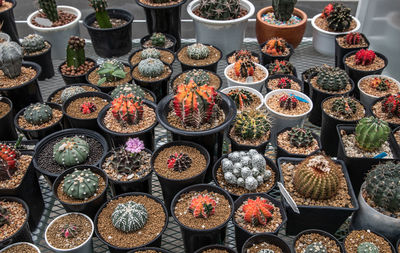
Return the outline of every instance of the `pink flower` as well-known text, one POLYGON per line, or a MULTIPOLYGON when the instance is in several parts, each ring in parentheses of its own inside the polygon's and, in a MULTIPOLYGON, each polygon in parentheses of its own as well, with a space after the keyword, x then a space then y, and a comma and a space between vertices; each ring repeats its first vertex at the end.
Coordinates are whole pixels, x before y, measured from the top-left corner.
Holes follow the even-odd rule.
POLYGON ((130 152, 133 153, 137 153, 141 152, 144 148, 144 143, 138 138, 129 138, 127 142, 125 144, 125 149, 130 152))

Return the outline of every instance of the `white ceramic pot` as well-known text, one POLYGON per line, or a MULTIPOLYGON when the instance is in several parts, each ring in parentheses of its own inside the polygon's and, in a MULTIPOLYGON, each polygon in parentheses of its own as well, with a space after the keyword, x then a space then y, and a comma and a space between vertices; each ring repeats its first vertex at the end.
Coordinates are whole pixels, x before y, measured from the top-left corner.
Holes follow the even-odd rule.
MULTIPOLYGON (((232 90, 239 89, 245 90, 256 95, 260 100, 260 104, 256 107, 256 110, 260 110, 263 107, 264 101, 263 95, 258 91, 255 89, 249 87, 239 86, 231 86, 226 88, 225 88, 221 90, 222 93, 227 94, 232 90)), ((240 111, 239 108, 237 108, 238 112, 240 111)))
POLYGON ((330 56, 334 56, 335 54, 335 39, 336 35, 346 34, 351 32, 355 32, 359 30, 360 28, 360 21, 356 18, 352 16, 354 20, 355 20, 357 24, 355 29, 345 32, 332 32, 326 31, 320 28, 315 24, 315 20, 321 15, 321 13, 314 16, 311 22, 313 29, 313 46, 315 50, 324 55, 330 56))
POLYGON ((26 244, 34 248, 37 252, 37 253, 41 253, 40 249, 35 245, 31 243, 25 242, 17 242, 19 243, 15 243, 10 245, 6 247, 1 250, 0 249, 0 253, 3 252, 4 252, 8 249, 14 246, 20 245, 22 244, 26 244))
POLYGON ((94 230, 94 225, 92 220, 86 215, 81 213, 75 212, 71 212, 59 216, 52 221, 46 228, 45 233, 45 241, 47 245, 53 252, 64 253, 92 253, 93 251, 93 243, 92 239, 94 230), (56 248, 49 243, 47 239, 47 232, 50 226, 57 220, 67 215, 71 215, 72 214, 80 215, 84 217, 90 222, 91 226, 91 230, 90 235, 85 242, 78 246, 74 248, 68 249, 62 249, 56 248))
POLYGON ((224 71, 224 74, 227 80, 228 84, 229 87, 236 86, 249 87, 254 89, 258 91, 261 91, 262 87, 269 75, 269 73, 268 71, 263 65, 255 63, 255 65, 259 68, 260 68, 266 73, 265 78, 256 82, 243 83, 238 81, 233 80, 233 79, 228 76, 228 71, 232 68, 234 67, 234 63, 227 66, 224 71))
POLYGON ((197 42, 201 43, 210 44, 217 47, 222 50, 225 55, 230 52, 241 48, 245 34, 248 19, 253 15, 255 11, 255 7, 250 1, 246 0, 240 0, 241 7, 246 9, 249 12, 245 16, 232 20, 223 20, 225 21, 207 19, 200 17, 192 12, 199 6, 200 0, 193 0, 187 7, 187 11, 189 15, 193 18, 197 42))
POLYGON ((357 84, 357 86, 360 92, 360 100, 367 108, 371 108, 372 106, 380 97, 365 93, 360 87, 361 82, 366 79, 368 78, 372 78, 379 77, 386 78, 392 80, 399 88, 400 91, 400 82, 390 77, 383 75, 370 75, 362 78, 361 78, 357 84))
POLYGON ((34 30, 34 32, 41 35, 48 41, 52 44, 52 59, 65 59, 66 55, 66 50, 68 41, 71 36, 80 36, 79 23, 80 18, 81 20, 81 12, 76 8, 68 6, 60 5, 57 7, 59 11, 60 10, 76 15, 77 17, 75 20, 65 25, 57 27, 39 27, 32 24, 32 18, 40 11, 36 11, 29 15, 27 19, 27 23, 30 28, 34 30))
POLYGON ((277 89, 279 90, 274 90, 266 94, 264 99, 264 103, 268 112, 268 113, 271 118, 271 143, 276 144, 276 139, 277 133, 284 129, 288 127, 303 126, 305 120, 307 116, 311 111, 313 107, 313 103, 311 99, 303 93, 301 92, 289 89, 277 89), (269 107, 267 103, 268 99, 272 96, 282 93, 292 94, 296 96, 304 99, 308 102, 310 106, 309 110, 302 114, 296 115, 288 115, 275 111, 269 107))

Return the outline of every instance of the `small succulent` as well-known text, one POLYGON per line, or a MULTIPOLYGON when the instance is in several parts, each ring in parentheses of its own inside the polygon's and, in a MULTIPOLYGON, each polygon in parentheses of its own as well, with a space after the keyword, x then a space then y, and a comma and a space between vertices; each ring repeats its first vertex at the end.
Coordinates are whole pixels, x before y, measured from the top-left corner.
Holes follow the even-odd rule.
POLYGON ((287 21, 291 18, 294 8, 294 7, 297 2, 297 0, 273 0, 272 3, 275 19, 283 21, 287 21))
POLYGON ((160 59, 161 53, 158 49, 154 48, 145 48, 147 49, 143 49, 140 54, 140 57, 142 60, 150 58, 156 59, 160 59))
POLYGON ((268 69, 270 75, 283 74, 288 74, 293 75, 294 73, 294 67, 289 61, 283 60, 275 60, 275 61, 269 64, 268 69))
POLYGON ((355 138, 358 146, 362 149, 368 151, 372 151, 378 149, 388 140, 390 132, 390 128, 387 122, 377 118, 373 117, 365 117, 359 121, 356 127, 355 132, 355 138))
POLYGON ((316 83, 321 89, 332 92, 336 92, 341 91, 345 89, 349 83, 349 78, 345 71, 339 68, 335 67, 335 68, 327 66, 321 68, 317 75, 316 83))
POLYGON ((362 243, 358 245, 357 249, 357 253, 379 253, 380 251, 379 249, 374 243, 370 242, 362 242, 362 243))
POLYGON ((25 109, 23 117, 29 123, 33 125, 41 125, 46 123, 50 121, 53 117, 52 108, 46 104, 44 103, 34 103, 36 104, 32 104, 25 109))
POLYGON ((67 53, 67 58, 66 62, 68 67, 74 66, 72 67, 77 68, 80 66, 84 65, 86 59, 84 47, 85 47, 85 41, 84 39, 77 36, 71 36, 68 42, 66 55, 67 53))
POLYGON ((389 90, 391 86, 391 82, 388 79, 379 77, 375 77, 371 80, 370 85, 371 87, 379 91, 385 91, 389 90))
POLYGON ((162 33, 153 33, 150 38, 151 41, 153 46, 158 47, 163 47, 165 44, 166 40, 166 36, 162 33))
POLYGON ((173 153, 169 158, 167 162, 167 166, 169 169, 173 169, 174 171, 181 172, 185 171, 189 168, 190 168, 192 163, 192 159, 185 153, 173 153))
POLYGON ((189 58, 195 60, 199 60, 204 59, 208 57, 210 52, 209 48, 207 46, 200 43, 196 43, 187 47, 187 54, 189 58))
POLYGON ((273 38, 269 40, 268 41, 263 48, 263 51, 268 54, 274 56, 280 56, 284 54, 287 48, 287 42, 282 38, 273 38))
POLYGON ((361 43, 362 39, 362 35, 360 33, 356 32, 352 32, 348 33, 345 37, 345 42, 349 45, 359 45, 361 43))
POLYGON ((23 53, 21 46, 17 43, 13 41, 9 41, 11 42, 6 42, 0 43, 0 69, 3 71, 4 75, 11 79, 13 79, 19 76, 20 76, 21 72, 23 53))
POLYGON ((3 208, 0 204, 0 228, 4 225, 10 223, 9 218, 10 213, 9 212, 4 206, 3 208))
POLYGON ((77 136, 71 137, 65 137, 60 141, 54 145, 53 150, 53 157, 57 163, 64 166, 69 167, 81 164, 86 161, 86 160, 89 155, 89 145, 86 141, 82 139, 77 136))
POLYGON ((143 99, 145 98, 145 93, 143 89, 139 86, 135 84, 125 83, 127 84, 122 84, 117 86, 110 94, 113 99, 115 99, 123 95, 127 96, 127 95, 131 94, 136 97, 139 97, 143 99))
POLYGON ((111 59, 113 60, 107 60, 102 63, 97 71, 97 72, 100 77, 99 81, 98 81, 97 85, 101 85, 106 82, 114 82, 125 78, 127 73, 124 69, 124 64, 116 59, 111 59))
POLYGON ((80 107, 80 111, 84 114, 89 114, 95 112, 97 109, 96 105, 92 102, 86 102, 82 103, 80 107))
POLYGON ((144 227, 147 222, 148 218, 148 213, 144 205, 137 203, 133 201, 129 201, 127 202, 118 204, 114 210, 111 216, 112 223, 114 227, 126 233, 133 232, 138 230, 144 227))
POLYGON ((18 167, 18 159, 20 155, 20 153, 14 148, 8 145, 4 144, 0 144, 0 181, 11 179, 12 175, 14 174, 18 167))
POLYGON ((34 53, 40 51, 45 48, 46 45, 43 36, 36 34, 30 34, 22 39, 21 44, 23 48, 26 53, 34 53))
POLYGON ((78 235, 79 231, 79 229, 77 225, 70 223, 66 223, 60 230, 60 232, 61 236, 67 239, 74 238, 78 235))
POLYGON ((228 97, 229 97, 235 102, 236 106, 238 109, 242 109, 248 106, 253 102, 253 98, 251 94, 248 90, 242 89, 234 89, 230 91, 229 90, 228 97))
POLYGON ((255 64, 251 61, 246 59, 245 59, 235 62, 234 67, 235 75, 238 77, 246 78, 254 75, 255 70, 256 68, 255 64))
POLYGON ((307 147, 311 146, 314 140, 314 138, 310 129, 297 127, 294 127, 289 130, 288 135, 289 140, 290 144, 298 148, 307 147))
POLYGON ((267 115, 259 111, 248 111, 250 112, 245 111, 237 115, 234 127, 235 134, 247 140, 256 140, 267 134, 270 129, 271 125, 270 121, 267 116, 267 115))
POLYGON ((240 1, 238 0, 200 0, 199 10, 201 17, 212 20, 229 20, 238 18, 240 14, 241 9, 240 6, 240 1))
POLYGON ((285 109, 288 110, 292 110, 296 108, 298 104, 298 100, 293 96, 292 95, 284 94, 279 99, 280 107, 285 109))
POLYGON ((385 96, 381 103, 382 103, 382 112, 386 113, 389 118, 396 117, 400 117, 400 93, 396 93, 398 94, 389 94, 385 96))
POLYGON ((351 118, 357 111, 357 105, 355 101, 351 98, 347 97, 341 97, 334 100, 334 102, 332 104, 331 110, 340 114, 346 118, 351 118))
POLYGON ((323 244, 322 242, 315 242, 310 244, 306 247, 304 253, 327 253, 327 249, 323 244))
POLYGON ((138 69, 141 75, 147 77, 157 77, 163 74, 164 72, 164 64, 161 60, 152 58, 146 58, 148 59, 141 60, 138 65, 138 69))
POLYGON ((376 55, 374 51, 372 50, 366 49, 362 49, 358 51, 357 51, 355 55, 355 61, 356 65, 362 65, 364 66, 371 65, 374 61, 376 57, 376 55))
POLYGON ((89 0, 90 5, 95 11, 95 16, 97 21, 100 28, 112 28, 112 24, 110 20, 110 18, 106 9, 107 7, 107 1, 105 0, 89 0))
POLYGON ((62 188, 63 186, 63 192, 68 196, 74 199, 84 200, 94 196, 98 189, 99 185, 99 180, 98 176, 89 169, 84 169, 82 170, 76 169, 71 173, 66 175, 64 178, 62 188))
POLYGON ((280 89, 291 89, 291 80, 289 78, 285 77, 281 78, 280 78, 278 82, 277 87, 280 89))
POLYGON ((55 22, 59 20, 59 17, 57 7, 56 0, 38 0, 39 6, 41 9, 41 10, 46 16, 50 21, 55 22))
POLYGON ((192 213, 195 218, 207 218, 214 214, 215 212, 215 208, 217 204, 215 200, 207 194, 198 194, 192 198, 191 203, 188 209, 192 213))
POLYGON ((352 22, 352 18, 350 14, 351 10, 351 9, 347 7, 340 3, 335 3, 333 4, 329 4, 325 7, 322 15, 321 16, 322 18, 326 18, 328 25, 329 28, 336 32, 342 32, 350 28, 351 22, 352 22))
POLYGON ((135 125, 139 123, 143 118, 143 112, 144 112, 142 99, 140 97, 136 97, 132 94, 128 94, 127 96, 123 95, 113 100, 111 104, 111 110, 113 115, 116 120, 120 122, 124 122, 130 125, 135 125))
POLYGON ((201 86, 205 85, 210 83, 210 75, 205 71, 201 69, 194 69, 187 72, 185 78, 184 83, 187 84, 192 80, 198 85, 201 86))
POLYGON ((62 104, 63 103, 71 97, 78 94, 79 94, 87 91, 83 88, 79 86, 71 86, 66 88, 62 91, 62 92, 60 96, 60 100, 62 104))
POLYGON ((258 197, 254 200, 250 198, 247 199, 247 203, 243 205, 244 219, 246 222, 250 223, 254 226, 261 225, 266 225, 272 218, 274 208, 273 204, 268 201, 269 200, 262 198, 258 197))

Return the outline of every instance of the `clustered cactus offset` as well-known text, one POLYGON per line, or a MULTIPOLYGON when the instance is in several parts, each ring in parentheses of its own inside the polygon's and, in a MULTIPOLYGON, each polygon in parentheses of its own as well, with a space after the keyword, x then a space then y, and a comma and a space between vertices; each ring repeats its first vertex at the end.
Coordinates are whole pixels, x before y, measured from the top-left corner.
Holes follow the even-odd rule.
POLYGON ((280 107, 285 109, 286 110, 292 110, 296 108, 298 104, 298 100, 293 95, 283 94, 279 99, 280 107))
POLYGON ((196 218, 207 218, 214 214, 215 212, 215 208, 217 204, 215 200, 207 194, 198 194, 192 198, 191 203, 188 209, 193 215, 196 218))
POLYGON ((389 94, 385 96, 381 103, 382 103, 382 112, 386 113, 389 118, 396 117, 400 117, 400 93, 396 93, 398 94, 389 94))
POLYGON ((285 77, 281 78, 280 78, 278 82, 277 87, 280 89, 291 89, 291 80, 289 78, 285 77))
POLYGON ((100 77, 100 78, 97 84, 101 85, 106 82, 114 82, 122 79, 125 78, 127 73, 125 72, 123 63, 115 59, 111 59, 113 60, 107 60, 102 63, 99 67, 97 71, 97 72, 100 77))
POLYGON ((89 0, 90 5, 93 9, 94 7, 96 19, 100 28, 112 28, 112 24, 110 20, 110 18, 106 9, 107 7, 107 1, 105 0, 89 0))
POLYGON ((25 109, 23 117, 29 123, 33 125, 41 125, 46 123, 50 121, 53 117, 52 108, 48 105, 44 103, 34 103, 36 104, 32 104, 25 109))
POLYGON ((251 61, 247 59, 243 59, 236 62, 235 61, 234 67, 235 75, 238 77, 246 78, 254 75, 255 69, 256 68, 255 64, 251 61))
POLYGON ((347 7, 340 3, 333 3, 335 4, 330 4, 325 7, 323 12, 321 16, 322 18, 326 18, 328 25, 329 28, 336 32, 341 32, 345 31, 350 28, 351 23, 353 19, 352 18, 350 14, 351 10, 351 9, 347 7))
POLYGON ((110 94, 113 99, 115 99, 121 96, 122 95, 129 96, 127 95, 131 94, 136 97, 139 97, 143 99, 145 98, 145 93, 143 89, 139 86, 135 84, 125 83, 127 84, 118 85, 110 94))
POLYGON ((345 89, 349 83, 349 78, 346 72, 343 70, 339 68, 335 67, 330 67, 326 66, 321 68, 317 75, 316 83, 318 87, 319 87, 324 90, 332 92, 336 92, 341 91, 345 89))
POLYGON ((349 45, 359 45, 361 43, 362 39, 362 35, 360 33, 356 32, 352 32, 348 33, 345 37, 345 42, 349 45))
POLYGON ((388 79, 379 77, 375 77, 371 80, 370 85, 371 87, 379 91, 385 91, 389 90, 391 86, 391 82, 388 79))
POLYGON ((265 114, 260 111, 252 110, 254 111, 245 111, 237 115, 234 127, 235 134, 246 140, 253 140, 258 139, 264 136, 269 132, 271 125, 269 120, 266 114, 265 114))
POLYGON ((89 169, 85 169, 81 170, 76 168, 72 173, 68 174, 64 177, 63 186, 63 192, 68 196, 74 199, 84 200, 94 196, 97 191, 99 187, 99 180, 98 176, 89 169))
POLYGON ((252 104, 253 100, 253 98, 250 92, 244 89, 233 89, 227 94, 235 103, 237 108, 242 109, 252 104))
POLYGON ((297 127, 294 127, 289 130, 288 135, 289 141, 291 145, 296 147, 298 148, 307 147, 311 146, 314 140, 314 138, 310 129, 297 127))
POLYGON ((23 48, 26 53, 34 53, 40 51, 45 48, 46 45, 43 36, 36 34, 30 34, 22 39, 21 44, 23 48))
POLYGON ((164 63, 161 60, 152 58, 146 58, 148 59, 141 60, 138 65, 138 68, 139 72, 142 76, 149 77, 157 77, 163 74, 165 69, 164 67, 164 63))
POLYGON ((64 166, 69 167, 77 165, 84 163, 89 155, 89 145, 86 141, 82 139, 77 136, 71 137, 65 137, 60 141, 54 145, 53 150, 53 156, 56 162, 60 165, 64 166))
POLYGON ((275 17, 275 19, 283 21, 287 21, 291 18, 294 8, 294 7, 297 2, 297 0, 273 0, 272 3, 273 8, 275 17))
POLYGON ((208 57, 210 52, 209 48, 205 45, 200 43, 196 43, 187 47, 187 56, 191 59, 195 60, 199 60, 204 59, 208 57))
POLYGON ((140 54, 140 57, 142 60, 150 58, 157 59, 159 59, 161 55, 161 53, 158 49, 154 48, 145 48, 147 49, 143 49, 140 54))
POLYGON ((80 107, 80 111, 84 114, 89 114, 95 112, 97 109, 96 105, 92 102, 86 102, 82 103, 80 107))
POLYGON ((370 65, 374 62, 376 55, 374 51, 372 50, 366 49, 362 49, 358 51, 357 51, 355 55, 355 61, 356 65, 361 65, 365 66, 370 65))
POLYGON ((321 243, 323 242, 315 242, 310 244, 306 247, 304 253, 327 253, 327 248, 321 243))
POLYGON ((84 47, 85 47, 85 41, 84 39, 77 36, 71 36, 68 42, 66 54, 67 54, 67 60, 66 62, 68 67, 69 67, 73 66, 75 69, 84 64, 86 59, 84 47))
POLYGON ((257 197, 255 200, 250 198, 247 199, 247 203, 243 205, 244 219, 246 222, 250 223, 254 226, 261 225, 266 225, 272 218, 272 217, 274 210, 274 205, 268 201, 268 199, 257 197))
POLYGON ((11 79, 13 79, 17 77, 21 74, 22 60, 23 56, 23 51, 20 45, 13 41, 9 41, 11 42, 6 42, 0 43, 0 69, 3 71, 4 75, 11 79))
POLYGON ((235 19, 239 17, 241 12, 240 1, 241 0, 201 0, 200 3, 198 10, 200 14, 201 17, 212 20, 228 20, 235 19))
POLYGON ((286 50, 287 47, 286 42, 283 38, 273 38, 269 40, 268 40, 263 49, 265 53, 266 53, 273 56, 280 56, 284 54, 286 50))
POLYGON ((148 218, 148 213, 144 205, 137 203, 133 201, 129 201, 127 202, 118 204, 114 210, 111 216, 112 223, 114 227, 126 233, 133 232, 138 230, 144 227, 147 222, 148 218))
POLYGON ((139 123, 143 118, 143 112, 144 112, 142 99, 140 97, 136 97, 132 94, 128 94, 127 96, 123 95, 113 100, 111 107, 112 113, 115 119, 120 122, 124 122, 130 125, 135 125, 139 123))
POLYGON ((357 107, 356 100, 355 102, 352 98, 346 97, 342 97, 335 99, 333 103, 332 104, 331 110, 340 114, 346 118, 351 118, 357 111, 357 107))
POLYGON ((187 84, 192 80, 198 85, 201 86, 205 85, 210 83, 210 75, 205 71, 201 69, 194 69, 187 72, 185 78, 184 83, 187 84))
POLYGON ((75 238, 78 234, 79 233, 79 229, 77 225, 71 223, 67 223, 61 228, 60 232, 61 236, 67 239, 71 238, 75 238))
POLYGON ((268 65, 268 70, 270 75, 281 74, 288 74, 293 75, 294 73, 294 67, 289 61, 283 60, 276 60, 268 65))
POLYGON ((357 249, 357 253, 379 253, 380 251, 379 249, 374 243, 370 242, 364 242, 359 245, 358 245, 357 249))
POLYGON ((3 225, 8 224, 9 224, 10 220, 9 222, 9 214, 10 214, 8 210, 4 207, 3 208, 0 204, 0 229, 3 225))
POLYGON ((11 178, 17 169, 18 167, 18 157, 19 159, 20 154, 17 150, 10 146, 5 144, 0 144, 0 181, 11 179, 11 178))
POLYGON ((364 150, 368 151, 372 151, 380 148, 388 139, 391 130, 387 122, 378 118, 372 117, 366 117, 360 120, 357 125, 355 131, 355 137, 358 147, 364 150))
POLYGON ((190 168, 192 163, 192 159, 185 153, 173 153, 169 158, 167 162, 167 166, 169 169, 173 169, 174 171, 181 172, 185 171, 189 168, 190 168))
POLYGON ((153 46, 158 47, 163 47, 165 44, 166 40, 166 36, 162 33, 153 33, 150 38, 151 41, 153 46))
POLYGON ((55 22, 59 20, 59 17, 57 7, 56 0, 38 0, 39 4, 39 6, 41 9, 41 10, 51 22, 55 22))

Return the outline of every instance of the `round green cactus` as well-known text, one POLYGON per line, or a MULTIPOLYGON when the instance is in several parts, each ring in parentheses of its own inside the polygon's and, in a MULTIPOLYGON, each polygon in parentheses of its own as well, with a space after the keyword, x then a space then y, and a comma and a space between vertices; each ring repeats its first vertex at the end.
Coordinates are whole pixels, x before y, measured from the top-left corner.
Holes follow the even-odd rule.
POLYGON ((65 137, 60 141, 54 145, 53 150, 53 157, 57 163, 64 166, 69 167, 81 164, 86 161, 86 160, 89 155, 89 145, 86 141, 76 136, 73 137, 65 137))
POLYGON ((256 139, 260 138, 266 134, 267 134, 270 129, 271 124, 267 116, 261 112, 255 111, 245 111, 237 115, 236 121, 234 126, 235 128, 234 130, 236 135, 241 137, 247 140, 252 139, 256 139))
POLYGON ((202 86, 210 83, 210 75, 205 71, 201 69, 194 69, 192 70, 187 72, 185 78, 184 83, 187 84, 191 81, 189 80, 193 80, 197 85, 202 86))
POLYGON ((25 52, 30 53, 38 52, 44 48, 46 47, 44 38, 40 35, 36 34, 31 34, 27 36, 22 39, 21 44, 25 52))
POLYGON ((307 246, 304 252, 305 253, 327 253, 327 248, 320 242, 315 242, 307 246))
POLYGON ((40 125, 48 122, 52 119, 53 115, 51 107, 43 103, 35 103, 37 104, 32 104, 25 109, 24 113, 24 117, 27 122, 33 125, 40 125))
POLYGON ((11 42, 6 42, 0 43, 0 69, 3 71, 4 75, 11 79, 18 77, 21 73, 21 72, 23 53, 22 49, 19 44, 13 41, 9 41, 11 42))
POLYGON ((372 151, 380 148, 388 139, 391 130, 387 122, 377 118, 370 116, 372 117, 367 117, 360 120, 356 127, 355 132, 355 136, 357 143, 360 148, 368 151, 372 151))
POLYGON ((199 60, 204 59, 208 57, 210 52, 209 48, 207 46, 200 43, 196 43, 187 47, 187 54, 190 59, 199 60))
POLYGON ((369 242, 362 242, 357 248, 357 253, 378 253, 380 252, 378 247, 373 243, 369 242))
POLYGON ((68 99, 73 96, 87 91, 83 88, 79 86, 71 86, 66 88, 62 91, 60 98, 60 101, 63 103, 68 99))
POLYGON ((345 89, 349 83, 349 78, 345 71, 339 68, 325 67, 326 68, 321 68, 320 72, 317 75, 317 85, 322 89, 328 91, 334 92, 341 91, 345 89))
POLYGON ((111 96, 114 100, 115 99, 121 96, 119 95, 124 95, 126 96, 130 94, 132 94, 137 97, 139 97, 143 99, 145 98, 145 93, 143 89, 139 86, 135 84, 126 83, 126 84, 119 85, 111 92, 111 96))
POLYGON ((165 44, 166 40, 166 36, 162 33, 153 33, 150 38, 151 41, 153 46, 159 47, 163 47, 165 44))
POLYGON ((147 59, 149 58, 160 59, 160 56, 161 54, 159 50, 155 48, 148 48, 143 50, 142 50, 140 54, 141 59, 147 59))
POLYGON ((124 69, 124 65, 122 62, 115 59, 111 59, 113 60, 107 60, 102 63, 99 67, 97 71, 100 77, 99 81, 98 81, 97 85, 101 85, 106 82, 112 82, 120 80, 126 77, 126 73, 124 69))
POLYGON ((161 60, 157 59, 150 58, 143 60, 138 64, 138 69, 141 75, 147 77, 157 77, 161 75, 164 71, 164 64, 161 60))
POLYGON ((114 227, 122 231, 127 233, 131 232, 136 231, 144 227, 148 219, 148 214, 146 209, 144 205, 137 203, 133 201, 129 201, 125 203, 118 204, 111 216, 112 223, 114 227))
POLYGON ((314 140, 314 138, 310 129, 294 127, 290 129, 290 130, 288 133, 289 140, 291 145, 292 145, 299 148, 304 147, 310 147, 314 140))
POLYGON ((81 170, 77 169, 71 173, 65 176, 62 187, 63 187, 63 192, 70 197, 76 199, 82 200, 87 199, 95 195, 98 189, 99 185, 99 180, 98 176, 89 169, 85 169, 81 170))

